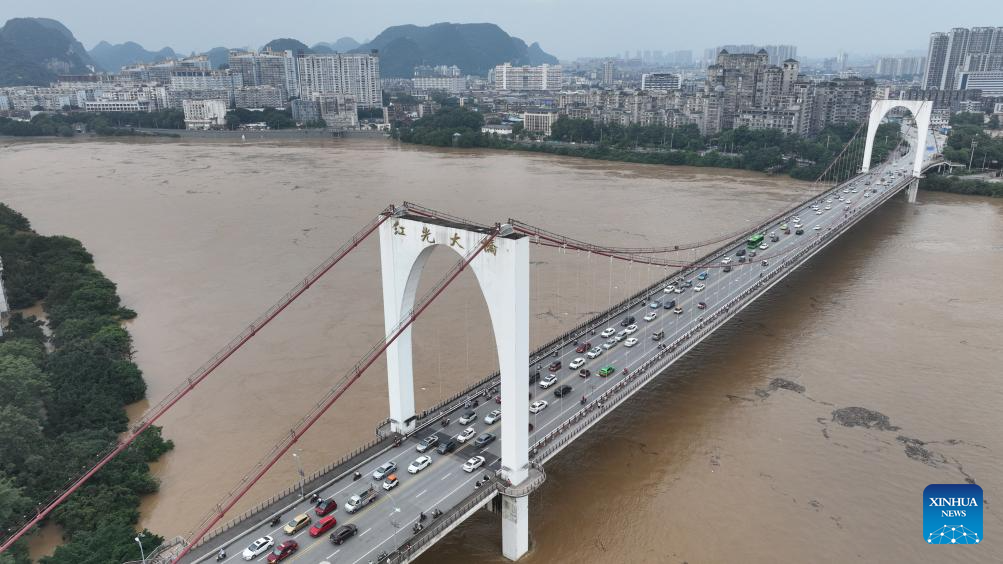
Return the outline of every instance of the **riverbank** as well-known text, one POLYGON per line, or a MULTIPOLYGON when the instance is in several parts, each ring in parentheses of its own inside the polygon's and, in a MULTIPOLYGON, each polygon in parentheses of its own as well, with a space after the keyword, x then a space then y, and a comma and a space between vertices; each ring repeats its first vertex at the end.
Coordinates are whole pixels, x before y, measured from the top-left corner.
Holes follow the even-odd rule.
MULTIPOLYGON (((121 323, 137 314, 122 305, 114 284, 95 268, 92 257, 77 240, 60 236, 44 236, 35 232, 26 218, 0 203, 0 255, 3 259, 5 288, 11 309, 43 308, 47 321, 43 324, 35 315, 13 314, 0 342, 0 505, 0 529, 15 531, 36 505, 47 501, 93 462, 128 428, 125 407, 143 399, 147 388, 140 371, 132 359, 132 339, 121 323)), ((132 540, 139 517, 140 496, 156 492, 159 486, 148 466, 174 446, 160 436, 160 428, 153 427, 49 516, 47 534, 60 533, 64 542, 51 556, 40 559, 45 564, 72 564, 88 561, 116 562, 131 559, 136 548, 132 540)), ((29 563, 28 535, 13 546, 9 553, 13 564, 29 563)), ((143 547, 151 551, 162 538, 144 529, 143 547)))
POLYGON ((973 179, 964 177, 940 175, 930 175, 920 180, 920 188, 925 190, 952 193, 956 194, 985 196, 997 198, 1003 198, 1003 182, 973 179))

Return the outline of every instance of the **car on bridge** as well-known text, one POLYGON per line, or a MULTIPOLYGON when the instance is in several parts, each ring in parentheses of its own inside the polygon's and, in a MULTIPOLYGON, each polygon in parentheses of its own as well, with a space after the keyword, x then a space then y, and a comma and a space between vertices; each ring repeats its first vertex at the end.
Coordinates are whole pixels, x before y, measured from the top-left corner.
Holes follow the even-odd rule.
POLYGON ((375 480, 382 480, 388 475, 396 471, 398 466, 392 461, 385 463, 379 467, 373 472, 372 477, 375 480))
POLYGON ((543 410, 548 406, 548 402, 544 400, 539 400, 532 403, 529 407, 529 412, 534 414, 538 413, 543 410))
POLYGON ((702 271, 704 272, 699 273, 697 277, 700 280, 706 280, 710 274, 706 271, 702 271))
POLYGON ((546 389, 556 384, 557 380, 557 376, 552 374, 545 378, 540 381, 539 386, 542 389, 546 389))
POLYGON ((569 385, 562 385, 554 391, 554 395, 559 398, 563 397, 567 395, 572 391, 572 387, 569 385))
POLYGON ((440 454, 446 454, 452 452, 456 449, 457 443, 452 439, 448 439, 442 443, 438 446, 437 451, 440 454))
POLYGON ((577 357, 569 363, 569 369, 575 370, 579 368, 585 364, 585 358, 577 357))
POLYGON ((465 425, 470 423, 478 418, 474 410, 468 410, 457 420, 461 425, 465 425))
POLYGON ((614 347, 619 341, 616 337, 612 337, 606 341, 602 346, 604 349, 608 350, 614 347))
POLYGON ((242 558, 247 561, 252 560, 269 550, 274 544, 274 539, 270 536, 265 536, 257 539, 242 552, 242 558))
POLYGON ((282 528, 287 535, 293 535, 311 524, 311 518, 305 513, 296 516, 282 528))
POLYGON ((416 459, 408 466, 407 471, 411 474, 416 474, 422 470, 428 467, 432 462, 432 458, 426 455, 422 455, 416 459))
POLYGON ((467 427, 466 429, 456 436, 456 440, 460 443, 464 443, 471 438, 476 434, 474 427, 467 427))
POLYGON ((315 513, 319 516, 324 516, 333 511, 337 509, 337 502, 333 498, 324 500, 317 504, 315 509, 315 513))
POLYGON ((615 368, 611 365, 606 366, 599 370, 598 375, 604 377, 609 376, 615 373, 615 368))
POLYGON ((634 323, 635 323, 635 318, 632 316, 626 316, 620 323, 621 326, 626 327, 634 323))
POLYGON ((594 359, 601 355, 604 349, 598 346, 591 349, 587 354, 589 359, 594 359))
POLYGON ((484 464, 486 460, 484 456, 477 455, 471 458, 466 461, 462 467, 463 471, 470 473, 478 469, 484 464))
POLYGON ((678 315, 683 313, 684 312, 683 308, 679 307, 676 307, 673 311, 673 313, 678 315))
POLYGON ((531 385, 540 381, 541 375, 539 371, 537 371, 529 375, 529 384, 531 385))
POLYGON ((591 371, 587 369, 581 369, 579 372, 579 377, 586 378, 590 377, 591 375, 591 371))
POLYGON ((496 435, 489 433, 484 433, 477 438, 474 443, 474 447, 480 448, 485 447, 497 439, 496 435))
POLYGON ((494 410, 484 417, 484 422, 487 424, 493 424, 501 419, 501 410, 494 410))
POLYGON ((356 525, 352 524, 348 524, 340 527, 333 532, 329 537, 332 543, 336 545, 340 545, 356 534, 358 530, 356 525))
POLYGON ((608 338, 615 334, 616 332, 615 328, 611 327, 607 328, 601 332, 600 336, 603 338, 608 338))
POLYGON ((311 537, 317 537, 334 527, 337 523, 336 519, 333 515, 329 515, 320 519, 310 528, 309 533, 311 537))
POLYGON ((384 481, 382 485, 383 489, 387 491, 391 490, 399 485, 399 481, 396 473, 394 474, 390 474, 384 481))
POLYGON ((661 302, 657 300, 653 300, 655 301, 651 301, 648 305, 649 308, 654 310, 660 308, 661 306, 661 302))
POLYGON ((651 337, 653 341, 660 341, 665 336, 665 332, 663 331, 660 331, 653 333, 651 337))
POLYGON ((726 265, 731 263, 732 261, 731 257, 729 256, 725 256, 721 261, 721 263, 726 265))
POLYGON ((635 324, 631 324, 625 328, 623 332, 627 335, 628 335, 632 334, 638 330, 638 326, 635 324))
POLYGON ((674 300, 669 300, 665 302, 664 301, 663 308, 669 310, 673 309, 676 305, 676 301, 673 299, 674 300))
POLYGON ((697 303, 697 308, 703 310, 701 309, 706 309, 707 305, 705 302, 702 301, 697 303))
POLYGON ((700 292, 704 290, 706 286, 702 283, 698 284, 694 287, 694 292, 700 292))
POLYGON ((644 316, 644 320, 649 322, 655 320, 657 317, 657 312, 655 311, 651 311, 644 316))
POLYGON ((298 550, 299 546, 295 540, 288 540, 277 546, 273 550, 267 557, 266 561, 270 564, 276 563, 286 559, 298 550))
POLYGON ((619 342, 626 338, 629 334, 626 330, 623 330, 619 332, 614 336, 615 341, 619 342))
POLYGON ((575 349, 577 353, 584 353, 588 351, 592 346, 590 342, 583 342, 585 343, 580 343, 575 349))
POLYGON ((422 453, 437 445, 439 441, 439 439, 437 435, 434 434, 427 437, 420 442, 416 447, 417 452, 422 453))
POLYGON ((669 284, 663 288, 663 292, 667 294, 673 293, 675 289, 675 285, 669 284))
POLYGON ((638 343, 638 339, 633 337, 629 337, 631 338, 626 339, 625 344, 624 342, 625 347, 632 347, 638 343))
POLYGON ((559 360, 556 361, 554 361, 548 366, 548 370, 553 373, 554 372, 556 372, 561 369, 563 363, 559 360))

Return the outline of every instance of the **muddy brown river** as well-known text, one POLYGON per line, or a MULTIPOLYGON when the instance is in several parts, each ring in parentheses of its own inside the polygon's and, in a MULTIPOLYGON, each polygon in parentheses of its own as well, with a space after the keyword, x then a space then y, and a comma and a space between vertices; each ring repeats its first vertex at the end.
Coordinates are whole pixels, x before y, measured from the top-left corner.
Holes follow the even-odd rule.
MULTIPOLYGON (((531 563, 624 562, 1003 562, 1003 509, 996 508, 1003 473, 1003 201, 923 192, 915 206, 895 198, 782 284, 548 465, 548 483, 531 498, 531 563), (930 483, 962 483, 967 477, 985 488, 985 544, 962 547, 926 546, 922 530, 922 491, 930 483), (886 415, 896 431, 843 426, 832 413, 857 406, 886 415), (777 387, 777 377, 804 386, 777 387)), ((129 325, 152 402, 160 399, 387 204, 407 200, 485 223, 515 218, 578 238, 616 245, 653 246, 703 240, 750 225, 805 197, 811 185, 746 172, 608 163, 530 154, 403 147, 382 140, 251 143, 168 141, 12 142, 0 140, 0 200, 24 213, 40 233, 79 237, 139 317, 129 325)), ((311 290, 160 422, 177 447, 154 466, 162 491, 143 500, 141 524, 168 537, 186 533, 383 333, 377 247, 373 238, 311 290)), ((467 272, 425 314, 414 329, 418 409, 481 378, 497 366, 486 308, 467 272)), ((531 341, 540 344, 664 273, 657 269, 533 247, 531 341)), ((385 365, 380 361, 301 441, 299 449, 308 473, 373 437, 374 424, 387 415, 385 365)), ((442 564, 503 561, 498 517, 482 511, 421 559, 442 564)), ((244 508, 297 480, 292 457, 276 466, 250 494, 244 508)), ((434 256, 423 282, 428 288, 455 259, 445 250, 434 256)), ((47 530, 32 546, 36 555, 50 551, 59 534, 47 530)))

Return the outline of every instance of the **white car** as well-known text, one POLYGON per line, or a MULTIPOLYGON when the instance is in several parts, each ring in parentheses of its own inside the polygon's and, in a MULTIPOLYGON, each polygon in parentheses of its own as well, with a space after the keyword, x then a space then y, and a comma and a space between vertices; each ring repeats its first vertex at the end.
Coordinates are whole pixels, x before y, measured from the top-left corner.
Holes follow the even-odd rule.
POLYGON ((674 289, 674 293, 677 294, 681 294, 684 292, 685 288, 683 287, 677 287, 674 289))
POLYGON ((546 389, 556 384, 557 380, 557 376, 552 374, 544 378, 539 382, 539 387, 542 389, 546 389))
POLYGON ((663 290, 664 293, 668 294, 673 292, 675 288, 675 286, 670 284, 664 287, 663 290))
POLYGON ((832 199, 830 198, 826 200, 826 203, 830 203, 830 204, 832 203, 832 199))
POLYGON ((584 365, 586 361, 584 358, 579 357, 572 360, 569 364, 569 369, 577 369, 584 365))
POLYGON ((831 206, 830 205, 826 205, 824 209, 827 210, 831 210, 831 206))
POLYGON ((644 316, 644 320, 649 322, 655 320, 657 317, 657 313, 658 312, 652 311, 650 312, 644 316))
POLYGON ((495 410, 490 413, 484 417, 484 422, 487 424, 493 424, 501 419, 501 410, 495 410))
POLYGON ((627 337, 628 333, 624 330, 622 331, 621 331, 615 335, 614 340, 618 342, 621 341, 627 337))
POLYGON ((857 193, 857 189, 855 188, 853 189, 851 189, 851 193, 857 193))
POLYGON ((625 347, 632 347, 638 343, 638 339, 633 337, 629 337, 624 343, 625 347))
POLYGON ((730 256, 727 256, 721 260, 722 264, 728 264, 732 262, 732 260, 730 256))
POLYGON ((799 216, 794 216, 792 219, 792 223, 798 223, 801 221, 799 216))
POLYGON ((608 350, 614 347, 619 341, 614 337, 603 343, 602 347, 607 350, 608 350))
POLYGON ((608 338, 615 334, 616 333, 616 329, 612 327, 609 327, 601 332, 601 334, 600 334, 602 338, 608 338))
POLYGON ((270 536, 266 536, 257 539, 242 552, 242 558, 246 561, 250 561, 271 549, 274 544, 274 539, 270 536))
POLYGON ((823 213, 823 211, 819 210, 814 213, 817 215, 822 215, 823 213))
POLYGON ((416 474, 422 470, 426 468, 432 463, 432 459, 428 455, 424 455, 419 457, 413 462, 409 465, 407 470, 411 474, 416 474))
POLYGON ((597 346, 588 351, 587 355, 589 359, 594 359, 601 355, 604 349, 600 346, 597 346))
POLYGON ((704 290, 706 286, 702 283, 698 284, 694 287, 694 292, 700 292, 704 290))
POLYGON ((817 230, 821 230, 822 227, 819 225, 817 225, 812 229, 817 230))
POLYGON ((477 417, 476 412, 471 409, 458 419, 459 424, 464 425, 468 424, 474 421, 476 421, 477 417))
POLYGON ((762 243, 759 247, 760 250, 767 250, 769 247, 770 246, 766 243, 762 243))
POLYGON ((456 436, 457 442, 461 444, 472 438, 476 435, 475 429, 472 427, 467 427, 466 429, 456 436))
POLYGON ((628 335, 632 334, 638 330, 638 326, 635 324, 631 324, 626 327, 623 332, 627 335, 628 335))
POLYGON ((844 188, 841 192, 845 194, 850 192, 849 188, 844 188))
POLYGON ((485 457, 479 455, 473 457, 464 463, 462 467, 463 471, 470 473, 476 470, 482 466, 485 462, 485 457))
POLYGON ((538 413, 544 409, 548 406, 548 402, 544 400, 539 400, 531 404, 529 408, 529 412, 534 414, 538 413))
POLYGON ((870 193, 866 193, 865 192, 864 197, 870 197, 870 193))

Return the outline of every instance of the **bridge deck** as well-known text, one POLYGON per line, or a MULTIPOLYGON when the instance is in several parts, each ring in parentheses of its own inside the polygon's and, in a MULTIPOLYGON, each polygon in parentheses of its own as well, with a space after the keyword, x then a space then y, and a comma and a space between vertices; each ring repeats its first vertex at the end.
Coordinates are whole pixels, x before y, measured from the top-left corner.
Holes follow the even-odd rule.
MULTIPOLYGON (((690 287, 680 294, 664 294, 662 287, 669 279, 649 287, 642 295, 593 319, 582 332, 570 334, 542 348, 531 359, 530 372, 543 363, 542 375, 547 377, 546 364, 559 359, 564 367, 557 371, 557 386, 570 385, 573 392, 559 399, 549 390, 533 386, 533 400, 544 399, 550 405, 529 417, 535 429, 531 432, 532 458, 541 463, 547 461, 704 338, 855 223, 907 185, 912 178, 895 175, 889 185, 864 185, 891 170, 908 169, 908 154, 892 164, 879 167, 790 210, 785 217, 800 215, 805 233, 784 235, 778 227, 782 220, 774 220, 764 231, 777 231, 778 242, 765 241, 770 247, 745 264, 738 264, 734 252, 745 247, 744 238, 728 243, 707 256, 717 267, 690 269, 671 275, 672 281, 681 277, 705 286, 699 293, 690 287), (585 379, 567 367, 574 358, 587 356, 574 350, 572 338, 600 345, 605 339, 587 332, 587 327, 623 329, 617 322, 627 314, 636 318, 638 344, 627 348, 622 341, 584 365, 594 373, 585 379), (674 299, 683 310, 679 315, 661 307, 652 311, 646 301, 674 299), (817 215, 808 205, 832 198, 831 208, 817 215), (720 266, 724 256, 732 256, 734 271, 726 273, 720 266), (616 373, 606 378, 596 375, 600 367, 613 365, 616 373), (656 343, 650 335, 663 330, 666 336, 656 343), (643 315, 656 310, 656 319, 645 322, 643 315), (852 201, 848 206, 835 198, 839 194, 852 201), (697 273, 707 271, 707 280, 697 280, 697 273), (559 357, 541 356, 557 348, 559 357), (842 188, 855 188, 857 193, 842 194, 842 188), (697 309, 697 301, 706 303, 706 309, 697 309), (584 394, 589 405, 579 403, 584 394), (877 190, 865 198, 865 190, 877 190)), ((299 544, 299 551, 284 562, 334 562, 363 563, 377 560, 377 555, 411 545, 406 551, 391 556, 390 561, 407 561, 419 554, 498 493, 492 487, 475 485, 499 467, 499 441, 478 449, 470 439, 451 454, 440 455, 431 450, 432 465, 412 476, 405 469, 419 454, 415 450, 421 439, 434 434, 442 441, 455 436, 470 425, 477 433, 498 432, 499 423, 486 424, 483 417, 498 407, 493 400, 494 378, 489 378, 461 395, 480 397, 474 422, 461 426, 457 421, 464 410, 462 398, 443 410, 452 422, 442 427, 438 408, 422 419, 419 430, 403 439, 402 445, 357 466, 363 477, 355 482, 350 475, 320 489, 322 498, 334 498, 340 506, 334 513, 339 525, 350 523, 358 527, 358 535, 335 547, 324 534, 314 539, 306 529, 292 536, 299 544), (380 494, 376 501, 352 516, 342 506, 349 496, 374 484, 380 494), (379 464, 393 460, 398 466, 399 486, 387 492, 370 475, 379 464), (425 521, 426 529, 415 536, 411 533, 421 511, 430 515, 434 507, 446 513, 441 518, 425 521), (470 474, 460 468, 473 455, 485 456, 485 466, 470 474)), ((212 560, 220 546, 227 548, 229 564, 241 561, 240 552, 256 538, 270 534, 278 545, 291 537, 267 523, 272 513, 260 513, 227 532, 209 538, 183 562, 212 560)), ((282 511, 286 522, 298 513, 309 512, 316 522, 311 503, 301 502, 282 511)), ((264 553, 251 559, 264 562, 264 553)))

